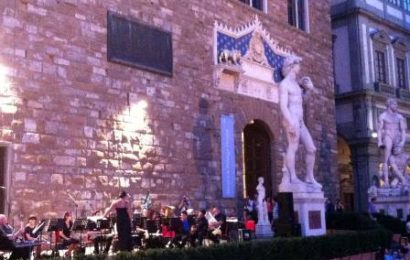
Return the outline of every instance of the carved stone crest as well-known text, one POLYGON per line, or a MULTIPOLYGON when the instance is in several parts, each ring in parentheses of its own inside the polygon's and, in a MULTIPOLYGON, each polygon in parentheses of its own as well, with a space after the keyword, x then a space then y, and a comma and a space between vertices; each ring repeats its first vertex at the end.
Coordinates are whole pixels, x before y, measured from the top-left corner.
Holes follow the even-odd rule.
POLYGON ((244 58, 257 63, 268 66, 268 62, 266 57, 263 43, 262 38, 258 30, 255 30, 250 41, 248 52, 246 54, 244 58))

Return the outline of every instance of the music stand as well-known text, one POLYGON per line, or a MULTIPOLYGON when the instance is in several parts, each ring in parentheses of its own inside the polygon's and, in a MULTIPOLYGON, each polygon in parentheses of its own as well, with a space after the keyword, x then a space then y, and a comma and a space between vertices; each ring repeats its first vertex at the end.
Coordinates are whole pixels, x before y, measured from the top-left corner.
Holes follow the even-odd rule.
POLYGON ((97 220, 97 229, 101 230, 102 229, 110 229, 111 225, 110 224, 110 220, 108 219, 101 219, 97 220))
POLYGON ((95 221, 88 219, 86 226, 86 229, 91 231, 93 230, 97 230, 97 227, 98 225, 95 221))
MULTIPOLYGON (((55 242, 54 247, 53 254, 58 254, 57 243, 57 235, 56 233, 62 229, 64 225, 64 219, 62 218, 51 218, 50 221, 47 231, 48 232, 49 232, 50 237, 50 241, 52 241, 51 236, 51 232, 55 232, 55 242)), ((52 247, 52 244, 49 245, 52 247)))
POLYGON ((146 220, 144 229, 146 229, 148 233, 149 234, 153 234, 157 232, 158 228, 158 224, 156 220, 146 220))
POLYGON ((141 227, 142 225, 142 219, 141 214, 133 214, 132 223, 132 228, 135 229, 137 227, 141 227))
POLYGON ((51 220, 50 218, 50 223, 48 227, 47 232, 58 231, 62 229, 64 224, 64 219, 62 218, 52 218, 51 220))
POLYGON ((87 228, 88 220, 85 218, 79 218, 74 221, 72 229, 74 231, 79 231, 81 233, 80 240, 80 245, 83 246, 82 240, 83 238, 83 233, 86 229, 87 228))
POLYGON ((72 228, 73 231, 82 231, 86 230, 88 220, 83 218, 80 218, 75 220, 72 228))

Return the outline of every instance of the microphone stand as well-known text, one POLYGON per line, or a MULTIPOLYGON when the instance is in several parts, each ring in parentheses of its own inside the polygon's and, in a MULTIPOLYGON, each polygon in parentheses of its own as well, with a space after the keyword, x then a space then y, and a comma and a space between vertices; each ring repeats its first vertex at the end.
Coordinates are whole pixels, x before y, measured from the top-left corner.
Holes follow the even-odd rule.
POLYGON ((71 194, 67 193, 68 196, 74 205, 75 207, 75 219, 77 219, 77 216, 78 204, 71 194))

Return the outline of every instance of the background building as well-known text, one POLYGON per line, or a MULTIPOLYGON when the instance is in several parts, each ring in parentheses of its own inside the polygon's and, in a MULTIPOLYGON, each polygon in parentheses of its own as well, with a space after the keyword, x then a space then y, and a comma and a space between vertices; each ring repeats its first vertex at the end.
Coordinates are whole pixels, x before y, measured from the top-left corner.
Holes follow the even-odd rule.
POLYGON ((60 0, 12 0, 0 2, 0 87, 0 141, 1 183, 0 210, 15 215, 60 215, 67 210, 77 210, 79 215, 85 215, 104 207, 124 189, 131 193, 137 208, 140 199, 150 192, 155 208, 161 205, 175 205, 187 194, 195 208, 216 204, 236 215, 241 211, 244 195, 253 195, 257 177, 265 176, 268 191, 276 192, 281 176, 282 154, 286 146, 281 126, 276 94, 282 58, 292 52, 303 58, 302 73, 311 77, 321 95, 309 98, 305 105, 306 122, 317 146, 316 175, 327 195, 334 196, 339 182, 336 172, 336 142, 330 13, 330 3, 326 1, 261 1, 141 0, 130 1, 60 0), (243 61, 251 59, 249 44, 252 39, 260 43, 251 53, 262 56, 262 60, 246 63, 264 73, 246 74, 247 68, 220 58, 223 50, 240 51, 243 61))
MULTIPOLYGON (((398 98, 400 112, 408 119, 410 118, 409 66, 410 14, 410 0, 333 0, 332 5, 332 24, 334 39, 334 55, 336 98, 336 116, 338 136, 338 165, 341 178, 341 195, 347 207, 359 210, 367 210, 367 191, 374 176, 378 176, 379 172, 380 153, 377 147, 377 116, 384 111, 387 98, 394 97, 398 98)), ((405 149, 409 150, 408 144, 405 149)))

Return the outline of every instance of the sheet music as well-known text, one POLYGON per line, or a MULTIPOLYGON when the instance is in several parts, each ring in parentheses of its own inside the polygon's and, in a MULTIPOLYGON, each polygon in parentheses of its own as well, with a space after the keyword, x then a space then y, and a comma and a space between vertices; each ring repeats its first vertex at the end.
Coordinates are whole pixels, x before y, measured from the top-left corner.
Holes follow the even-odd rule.
POLYGON ((88 219, 96 223, 97 223, 98 220, 106 220, 108 219, 102 216, 88 216, 87 219, 88 219))

